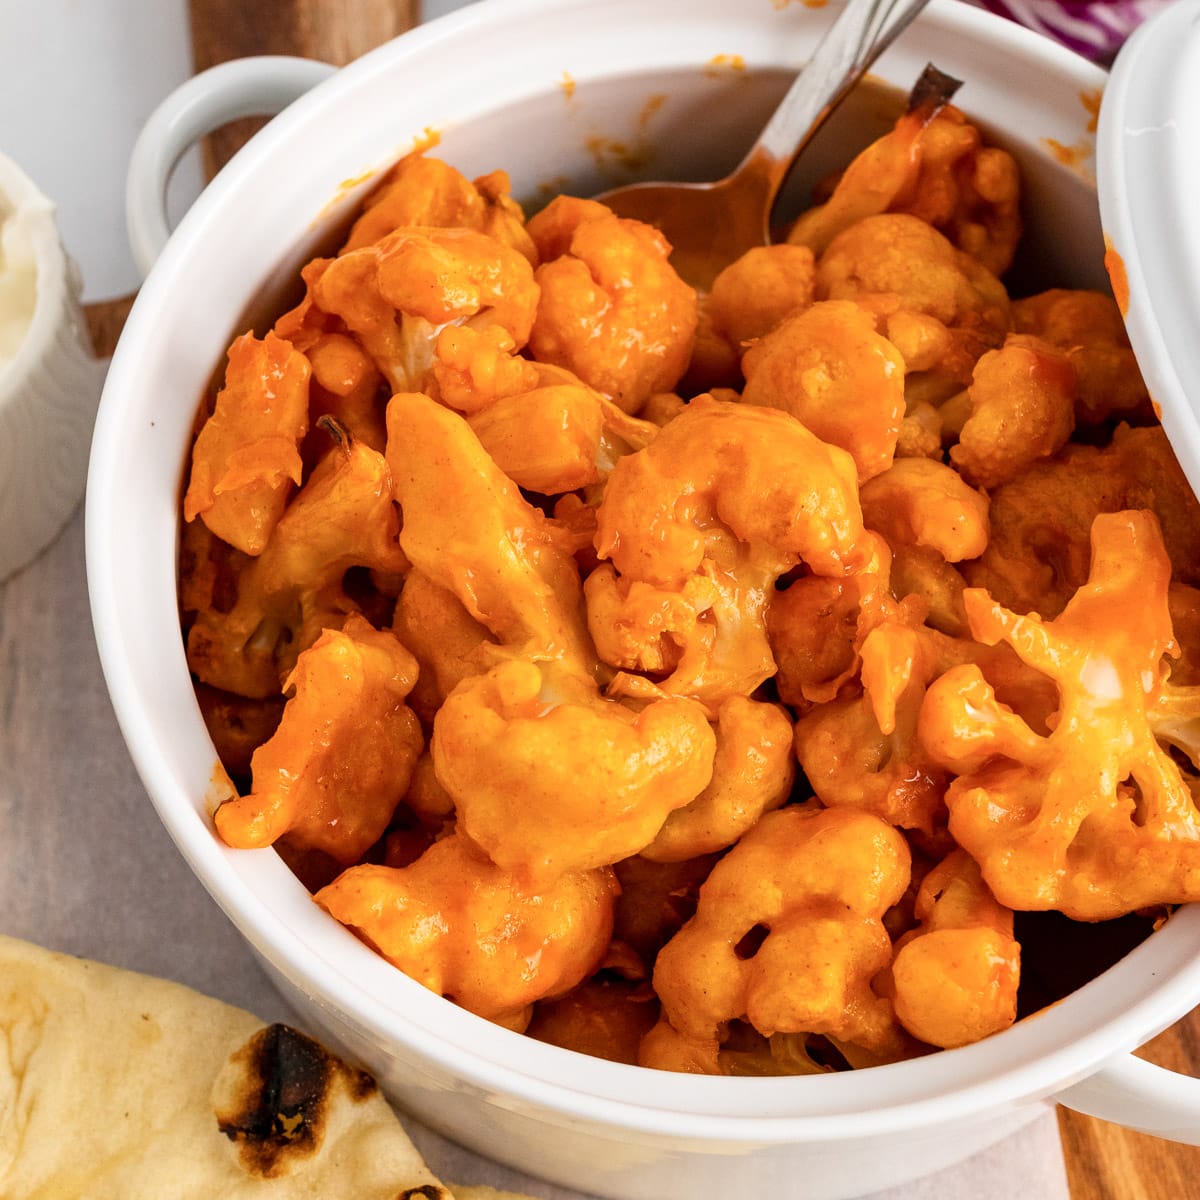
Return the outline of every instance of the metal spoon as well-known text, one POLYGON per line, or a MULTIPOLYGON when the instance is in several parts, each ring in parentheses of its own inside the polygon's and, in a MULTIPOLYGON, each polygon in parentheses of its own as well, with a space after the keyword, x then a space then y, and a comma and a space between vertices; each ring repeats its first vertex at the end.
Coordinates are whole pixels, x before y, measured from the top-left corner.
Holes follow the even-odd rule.
POLYGON ((674 248, 671 260, 680 274, 696 287, 707 288, 718 269, 750 248, 770 243, 769 221, 776 197, 794 161, 833 110, 876 59, 924 8, 928 0, 849 0, 738 167, 724 179, 708 183, 646 182, 614 189, 595 197, 621 215, 645 221, 661 229, 674 248))

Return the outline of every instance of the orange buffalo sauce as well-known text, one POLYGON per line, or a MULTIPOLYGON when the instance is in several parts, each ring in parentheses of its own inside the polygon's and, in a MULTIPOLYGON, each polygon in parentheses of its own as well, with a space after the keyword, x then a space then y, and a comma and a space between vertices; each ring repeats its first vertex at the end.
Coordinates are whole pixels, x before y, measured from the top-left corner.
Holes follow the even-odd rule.
POLYGON ((1112 287, 1114 297, 1122 316, 1127 316, 1129 307, 1129 289, 1128 278, 1124 262, 1121 256, 1106 238, 1105 243, 1104 265, 1112 287))

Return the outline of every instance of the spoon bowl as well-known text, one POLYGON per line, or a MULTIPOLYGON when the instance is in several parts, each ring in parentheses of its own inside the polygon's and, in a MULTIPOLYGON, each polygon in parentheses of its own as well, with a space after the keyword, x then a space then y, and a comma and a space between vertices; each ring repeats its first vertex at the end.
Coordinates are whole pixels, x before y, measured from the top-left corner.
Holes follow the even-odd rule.
POLYGON ((595 197, 623 217, 638 219, 659 228, 673 247, 672 263, 684 280, 706 291, 719 269, 751 248, 771 243, 771 216, 777 196, 796 159, 834 109, 880 55, 926 6, 928 0, 849 0, 737 168, 722 180, 701 183, 645 182, 609 190, 595 197))

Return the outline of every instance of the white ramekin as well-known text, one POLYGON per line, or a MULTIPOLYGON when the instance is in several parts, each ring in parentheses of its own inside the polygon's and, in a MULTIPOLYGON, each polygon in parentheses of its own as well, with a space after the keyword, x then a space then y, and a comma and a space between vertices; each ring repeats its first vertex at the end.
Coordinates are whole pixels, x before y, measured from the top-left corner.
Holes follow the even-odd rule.
POLYGON ((102 367, 94 360, 80 302, 80 280, 61 243, 53 204, 15 162, 0 153, 0 226, 11 223, 12 235, 33 266, 35 295, 24 336, 11 359, 0 365, 0 582, 27 564, 58 534, 84 493, 91 434, 103 376, 102 367))
MULTIPOLYGON (((436 130, 439 153, 471 175, 504 166, 522 198, 560 187, 587 194, 619 179, 614 142, 638 153, 646 176, 713 177, 731 165, 832 16, 829 9, 761 0, 487 0, 400 38, 315 86, 266 127, 219 175, 164 245, 161 173, 182 148, 180 110, 246 111, 244 87, 277 84, 279 101, 311 81, 284 78, 296 65, 256 59, 193 83, 146 135, 130 182, 131 219, 144 262, 160 249, 112 362, 95 433, 87 506, 88 579, 102 663, 122 730, 152 800, 187 861, 308 1019, 377 1074, 395 1100, 462 1144, 546 1178, 607 1196, 653 1200, 772 1194, 838 1200, 934 1171, 996 1141, 1055 1099, 1160 1135, 1200 1142, 1200 1084, 1149 1065, 1128 1053, 1200 1001, 1200 906, 1185 910, 1108 972, 1054 1007, 983 1043, 902 1064, 838 1076, 770 1079, 693 1078, 598 1061, 509 1033, 450 1005, 397 972, 315 906, 273 851, 232 852, 216 839, 208 814, 216 760, 192 693, 177 621, 175 565, 180 479, 195 405, 230 339, 347 213, 379 170, 436 130), (740 55, 748 70, 716 66, 740 55)), ((1103 245, 1090 173, 1095 109, 1106 75, 1050 41, 954 0, 936 1, 876 66, 878 77, 907 89, 928 60, 966 81, 957 101, 1019 155, 1026 169, 1030 256, 1050 280, 1104 287, 1103 245)), ((804 164, 816 176, 887 126, 871 105, 850 105, 804 164)))

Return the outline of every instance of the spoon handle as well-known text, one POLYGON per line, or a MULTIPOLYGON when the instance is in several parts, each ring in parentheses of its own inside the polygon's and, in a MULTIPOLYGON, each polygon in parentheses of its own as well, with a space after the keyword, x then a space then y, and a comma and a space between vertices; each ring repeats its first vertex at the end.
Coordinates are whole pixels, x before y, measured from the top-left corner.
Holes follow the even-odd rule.
POLYGON ((831 110, 832 111, 876 59, 924 8, 929 0, 848 0, 836 21, 826 33, 759 136, 747 159, 766 156, 780 164, 790 164, 831 110))

